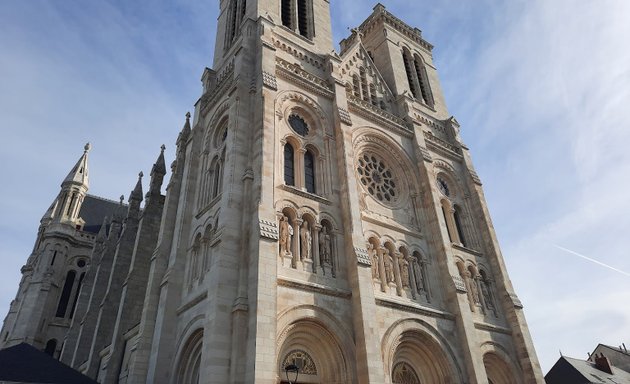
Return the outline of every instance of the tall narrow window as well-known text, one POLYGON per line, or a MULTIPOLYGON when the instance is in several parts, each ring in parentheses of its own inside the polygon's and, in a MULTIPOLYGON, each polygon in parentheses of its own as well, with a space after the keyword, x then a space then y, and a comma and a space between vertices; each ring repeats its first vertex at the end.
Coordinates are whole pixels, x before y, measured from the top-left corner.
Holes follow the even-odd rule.
POLYGON ((367 80, 366 72, 364 68, 360 68, 361 89, 362 97, 364 101, 370 101, 370 96, 369 96, 367 80))
POLYGON ((358 98, 362 97, 361 96, 360 89, 360 82, 359 78, 356 74, 354 75, 353 76, 353 95, 358 98))
POLYGON ((415 84, 414 73, 414 69, 416 69, 411 66, 413 65, 411 61, 410 56, 407 50, 403 50, 403 59, 407 78, 410 90, 414 97, 417 98, 419 97, 419 94, 415 84))
POLYGON ((75 311, 78 300, 84 277, 85 277, 85 272, 81 273, 77 286, 73 303, 70 314, 70 318, 72 319, 75 311))
POLYGON ((292 146, 287 143, 284 147, 284 180, 286 185, 295 186, 294 163, 294 150, 292 146))
POLYGON ((370 97, 372 105, 377 106, 378 106, 377 94, 376 87, 375 88, 374 84, 370 84, 370 88, 369 86, 370 92, 370 97))
POLYGON ((453 237, 451 231, 447 214, 446 206, 442 205, 442 212, 446 225, 449 238, 449 239, 451 242, 453 241, 453 237))
POLYGON ((308 5, 308 0, 297 0, 298 6, 298 19, 299 31, 300 35, 305 37, 310 38, 310 31, 308 5))
POLYGON ((414 58, 414 65, 420 88, 422 98, 426 105, 433 106, 433 100, 431 94, 427 76, 426 75, 426 71, 423 64, 422 60, 417 54, 414 58))
POLYGON ((222 188, 222 163, 221 161, 217 159, 214 165, 213 172, 214 180, 213 178, 212 198, 216 197, 221 192, 222 188))
POLYGON ((461 244, 465 246, 467 245, 466 239, 465 239, 461 220, 460 207, 456 205, 453 214, 455 223, 459 238, 461 244))
POLYGON ((281 5, 281 17, 283 26, 293 30, 295 29, 293 23, 293 2, 296 0, 282 0, 281 5))
POLYGON ((315 168, 314 157, 311 151, 306 151, 304 157, 305 179, 305 185, 307 192, 312 193, 316 193, 315 184, 315 168))
POLYGON ((76 275, 75 271, 70 270, 67 274, 65 282, 59 301, 56 313, 56 317, 60 317, 61 318, 65 317, 65 316, 69 302, 70 297, 74 283, 76 275))

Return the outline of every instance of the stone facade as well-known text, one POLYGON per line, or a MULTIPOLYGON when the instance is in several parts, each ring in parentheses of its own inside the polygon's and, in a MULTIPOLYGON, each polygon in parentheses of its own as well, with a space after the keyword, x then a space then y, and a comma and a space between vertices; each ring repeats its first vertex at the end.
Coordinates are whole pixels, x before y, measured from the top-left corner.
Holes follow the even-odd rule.
MULTIPOLYGON (((58 340, 53 353, 72 366, 103 383, 285 383, 285 365, 300 366, 299 383, 544 383, 521 305, 511 286, 468 148, 461 142, 459 123, 447 112, 430 46, 418 30, 405 24, 380 5, 341 45, 341 53, 333 49, 328 0, 221 0, 213 69, 206 69, 202 77, 203 93, 176 140, 176 153, 165 196, 159 191, 166 171, 162 152, 154 166, 143 210, 140 179, 126 206, 115 207, 99 234, 82 244, 68 244, 68 255, 83 252, 89 265, 64 328, 40 327, 41 318, 51 323, 62 287, 61 273, 47 292, 31 271, 36 259, 47 252, 39 238, 53 230, 44 223, 34 251, 23 271, 25 277, 2 330, 5 346, 25 340, 44 349, 48 340, 58 340)), ((83 195, 88 191, 86 183, 75 183, 83 195)), ((63 228, 79 231, 74 221, 63 228)))

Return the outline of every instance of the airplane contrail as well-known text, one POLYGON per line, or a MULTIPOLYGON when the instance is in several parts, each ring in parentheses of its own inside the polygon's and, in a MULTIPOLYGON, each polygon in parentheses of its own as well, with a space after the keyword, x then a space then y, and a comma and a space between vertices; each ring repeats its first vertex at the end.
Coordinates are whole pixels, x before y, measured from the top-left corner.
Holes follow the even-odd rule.
POLYGON ((630 273, 628 273, 624 271, 609 265, 588 257, 586 256, 558 245, 554 244, 555 247, 566 252, 574 255, 589 261, 617 272, 627 276, 630 277, 630 273))

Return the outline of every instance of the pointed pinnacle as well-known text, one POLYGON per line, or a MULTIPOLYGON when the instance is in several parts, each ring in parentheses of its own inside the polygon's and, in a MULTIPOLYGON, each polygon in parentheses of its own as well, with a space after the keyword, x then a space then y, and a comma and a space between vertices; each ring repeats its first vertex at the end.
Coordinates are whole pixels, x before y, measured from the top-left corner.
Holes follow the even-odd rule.
POLYGON ((85 153, 89 152, 91 148, 91 144, 89 142, 85 144, 84 149, 84 153, 85 153))
POLYGON ((191 113, 189 112, 187 112, 186 115, 185 114, 187 120, 189 120, 191 117, 191 113))

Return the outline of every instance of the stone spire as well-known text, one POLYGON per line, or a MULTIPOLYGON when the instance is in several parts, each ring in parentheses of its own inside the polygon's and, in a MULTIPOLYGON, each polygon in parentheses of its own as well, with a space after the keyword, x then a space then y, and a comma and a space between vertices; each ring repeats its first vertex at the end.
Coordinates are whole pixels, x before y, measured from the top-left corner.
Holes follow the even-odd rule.
POLYGON ((105 216, 103 220, 103 222, 97 235, 95 241, 98 243, 103 243, 107 238, 107 227, 110 223, 109 217, 105 216))
POLYGON ((164 177, 166 174, 166 169, 164 156, 164 152, 166 148, 164 144, 161 147, 161 151, 157 159, 152 168, 151 173, 150 188, 147 196, 154 195, 159 195, 161 186, 163 182, 164 177))
POLYGON ((90 142, 85 144, 83 154, 72 169, 68 174, 62 183, 62 188, 70 184, 82 186, 85 186, 86 190, 89 186, 88 179, 88 154, 91 148, 90 142))
POLYGON ((187 141, 189 136, 190 136, 191 130, 190 120, 191 116, 190 112, 187 112, 185 116, 186 116, 186 120, 184 126, 181 131, 179 135, 176 143, 178 146, 182 145, 187 141))
POLYGON ((89 188, 88 171, 88 154, 92 146, 88 142, 84 147, 84 151, 82 155, 68 174, 63 181, 61 185, 61 190, 55 200, 42 218, 42 224, 47 224, 53 221, 70 223, 75 226, 82 203, 89 188))
POLYGON ((129 197, 129 204, 127 217, 137 217, 139 213, 140 209, 140 205, 143 199, 142 179, 144 175, 141 171, 138 176, 138 180, 134 189, 131 193, 129 197))

